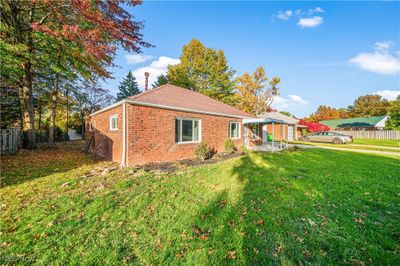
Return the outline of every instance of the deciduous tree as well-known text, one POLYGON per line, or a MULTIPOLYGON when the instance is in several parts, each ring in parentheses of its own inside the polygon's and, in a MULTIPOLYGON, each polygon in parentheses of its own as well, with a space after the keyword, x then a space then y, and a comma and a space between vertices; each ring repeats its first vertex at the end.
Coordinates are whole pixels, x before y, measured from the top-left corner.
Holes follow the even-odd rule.
POLYGON ((234 85, 233 74, 236 72, 228 66, 227 60, 222 50, 216 50, 212 48, 208 48, 202 44, 199 40, 193 39, 188 43, 190 44, 184 46, 180 58, 180 64, 169 66, 167 76, 170 83, 199 92, 217 100, 230 104, 234 104, 234 85))
POLYGON ((263 67, 258 67, 253 74, 246 73, 241 76, 237 78, 237 83, 236 87, 237 91, 236 96, 237 102, 237 106, 244 111, 257 115, 267 111, 270 107, 274 100, 277 95, 279 95, 279 89, 277 86, 281 80, 277 77, 273 77, 269 82, 263 67))
POLYGON ((25 1, 1 0, 1 21, 2 39, 0 45, 1 54, 5 54, 9 51, 13 51, 12 56, 6 56, 7 67, 1 69, 2 73, 6 73, 7 81, 12 81, 19 86, 23 113, 23 127, 27 134, 29 147, 35 147, 33 89, 35 63, 39 62, 37 56, 46 55, 42 49, 48 44, 52 44, 57 40, 61 43, 68 43, 70 50, 61 49, 63 52, 70 51, 72 68, 78 70, 83 62, 85 66, 90 66, 90 70, 98 76, 110 77, 107 67, 112 65, 116 51, 119 46, 131 52, 140 52, 141 48, 151 46, 147 42, 143 41, 141 33, 143 24, 134 20, 133 16, 124 9, 125 4, 134 6, 141 3, 141 1, 112 0, 104 1, 76 0, 47 0, 25 1))
POLYGON ((355 100, 351 110, 354 117, 358 117, 377 116, 384 115, 389 113, 389 108, 388 101, 382 98, 382 96, 378 95, 365 95, 359 97, 355 100))
POLYGON ((324 120, 340 119, 341 117, 340 113, 337 109, 327 106, 324 105, 320 105, 315 113, 312 113, 308 119, 307 118, 308 121, 317 122, 324 120))

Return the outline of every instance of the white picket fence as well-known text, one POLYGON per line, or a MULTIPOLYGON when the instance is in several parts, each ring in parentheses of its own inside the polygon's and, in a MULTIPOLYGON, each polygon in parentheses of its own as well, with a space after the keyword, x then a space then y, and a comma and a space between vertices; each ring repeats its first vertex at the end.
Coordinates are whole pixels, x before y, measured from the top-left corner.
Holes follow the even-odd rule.
POLYGON ((400 139, 400 130, 373 130, 369 131, 341 131, 339 132, 344 133, 350 135, 351 135, 355 138, 368 139, 379 139, 396 140, 400 139))
POLYGON ((17 152, 20 146, 21 142, 21 136, 20 129, 16 128, 10 128, 8 129, 1 129, 0 132, 0 154, 13 154, 17 152))

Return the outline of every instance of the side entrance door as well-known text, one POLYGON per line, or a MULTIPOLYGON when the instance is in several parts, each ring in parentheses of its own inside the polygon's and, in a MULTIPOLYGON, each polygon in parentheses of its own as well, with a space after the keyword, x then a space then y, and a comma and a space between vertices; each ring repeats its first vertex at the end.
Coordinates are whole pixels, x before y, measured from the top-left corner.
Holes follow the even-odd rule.
POLYGON ((263 144, 266 144, 268 139, 267 125, 264 125, 262 128, 262 138, 263 144))

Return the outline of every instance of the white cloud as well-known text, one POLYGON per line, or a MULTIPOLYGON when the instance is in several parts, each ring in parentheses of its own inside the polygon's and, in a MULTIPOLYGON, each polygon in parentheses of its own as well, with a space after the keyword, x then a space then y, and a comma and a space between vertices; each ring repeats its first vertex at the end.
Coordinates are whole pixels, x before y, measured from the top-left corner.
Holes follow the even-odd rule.
POLYGON ((277 96, 272 104, 272 107, 277 109, 280 111, 288 110, 289 111, 295 111, 300 107, 304 106, 308 104, 308 101, 304 100, 301 96, 297 95, 289 95, 288 99, 280 96, 277 96))
POLYGON ((393 45, 393 43, 389 41, 385 41, 383 42, 376 42, 374 46, 374 52, 368 53, 361 53, 354 57, 349 60, 350 63, 356 65, 363 70, 384 75, 391 75, 395 74, 400 73, 400 55, 393 55, 388 51, 393 45))
POLYGON ((309 9, 308 12, 309 15, 313 15, 315 13, 323 13, 326 11, 324 10, 320 7, 317 7, 313 9, 309 9))
POLYGON ((126 54, 128 55, 124 55, 124 57, 128 65, 143 63, 154 58, 154 57, 149 55, 133 54, 126 54))
POLYGON ((150 65, 136 69, 132 72, 136 79, 140 87, 144 88, 144 84, 145 80, 144 74, 145 72, 149 72, 150 73, 149 80, 149 86, 151 89, 151 84, 155 82, 156 81, 158 76, 167 72, 167 69, 168 65, 174 65, 180 63, 180 60, 165 56, 160 56, 158 59, 150 63, 150 65))
POLYGON ((386 51, 393 46, 393 42, 389 41, 383 41, 381 42, 376 42, 374 46, 374 50, 375 49, 379 51, 385 52, 386 51))
POLYGON ((372 94, 383 96, 381 97, 387 100, 393 101, 397 99, 397 98, 400 94, 400 90, 380 90, 382 91, 377 91, 372 94))
POLYGON ((301 27, 306 28, 310 28, 315 27, 323 23, 323 18, 319 16, 315 16, 311 18, 300 18, 297 24, 298 25, 301 27))
POLYGON ((281 11, 278 12, 277 17, 278 18, 282 20, 288 21, 287 20, 293 15, 293 11, 291 10, 287 10, 283 12, 281 11))
POLYGON ((296 103, 304 105, 308 104, 308 101, 304 100, 301 96, 295 95, 289 95, 290 100, 294 102, 295 103, 296 103))

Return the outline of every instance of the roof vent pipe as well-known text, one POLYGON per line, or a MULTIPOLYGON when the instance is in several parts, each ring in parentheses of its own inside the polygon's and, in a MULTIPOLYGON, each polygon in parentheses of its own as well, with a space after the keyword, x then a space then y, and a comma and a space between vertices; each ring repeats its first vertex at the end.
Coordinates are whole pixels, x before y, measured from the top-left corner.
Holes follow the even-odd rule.
POLYGON ((145 77, 145 91, 149 90, 148 89, 148 78, 150 74, 149 72, 146 72, 144 73, 145 77))

